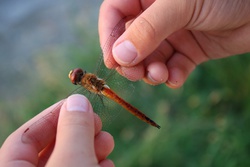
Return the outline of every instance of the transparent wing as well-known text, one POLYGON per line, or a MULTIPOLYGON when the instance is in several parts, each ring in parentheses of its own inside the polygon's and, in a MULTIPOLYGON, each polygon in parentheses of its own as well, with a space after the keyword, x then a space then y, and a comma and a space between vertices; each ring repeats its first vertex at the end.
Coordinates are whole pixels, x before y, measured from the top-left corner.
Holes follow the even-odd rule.
MULTIPOLYGON (((54 139, 55 137, 57 126, 59 114, 61 107, 64 101, 63 99, 62 101, 57 104, 56 106, 52 106, 52 110, 51 108, 49 108, 51 111, 42 117, 32 124, 26 129, 22 135, 22 141, 27 141, 35 143, 41 148, 44 148, 41 143, 38 142, 41 141, 50 141, 46 143, 48 143, 54 139)), ((82 88, 83 87, 79 87, 73 91, 70 95, 72 94, 79 93, 86 94, 87 92, 88 91, 82 88)))
MULTIPOLYGON (((26 140, 27 139, 35 141, 33 142, 38 142, 39 140, 37 139, 46 139, 50 138, 50 140, 54 139, 55 137, 52 132, 48 130, 52 128, 56 130, 60 108, 63 103, 63 101, 56 106, 54 108, 52 111, 41 118, 27 128, 24 132, 22 136, 22 140, 26 140), (33 132, 38 131, 41 132, 38 134, 33 132), (51 132, 49 135, 47 132, 51 132)), ((104 124, 104 126, 110 124, 111 120, 117 116, 118 112, 113 113, 113 116, 110 112, 112 111, 113 102, 105 98, 92 94, 85 89, 81 87, 79 87, 70 94, 76 94, 76 93, 85 95, 90 101, 93 106, 94 111, 100 116, 104 124)), ((112 51, 111 51, 113 44, 120 35, 124 32, 125 28, 125 19, 122 19, 115 27, 111 34, 109 38, 102 49, 104 54, 108 55, 112 54, 112 51)), ((113 70, 108 70, 103 63, 103 56, 101 56, 98 65, 96 72, 97 76, 109 79, 117 73, 113 70)), ((110 61, 114 62, 115 61, 109 60, 106 61, 110 61)), ((115 63, 113 66, 115 67, 115 63)), ((117 81, 117 85, 119 85, 118 83, 117 81)), ((113 56, 108 56, 111 57, 113 56)))

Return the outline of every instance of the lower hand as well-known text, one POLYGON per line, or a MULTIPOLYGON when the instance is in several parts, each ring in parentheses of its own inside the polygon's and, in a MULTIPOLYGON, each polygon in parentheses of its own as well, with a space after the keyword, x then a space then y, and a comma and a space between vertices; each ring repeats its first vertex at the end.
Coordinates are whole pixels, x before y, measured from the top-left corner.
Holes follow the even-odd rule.
POLYGON ((19 166, 31 167, 40 166, 61 166, 59 167, 68 166, 83 166, 94 167, 98 166, 113 167, 114 165, 112 161, 105 158, 112 152, 114 146, 114 142, 112 137, 109 133, 101 131, 101 122, 98 116, 94 114, 92 107, 86 97, 79 95, 72 95, 66 99, 58 112, 53 110, 58 104, 56 104, 47 109, 12 133, 6 140, 2 146, 0 152, 0 166, 8 167, 19 166), (55 113, 59 114, 58 125, 57 124, 57 119, 48 118, 48 120, 42 121, 42 117, 52 111, 55 113), (35 127, 30 126, 37 120, 41 122, 35 127))

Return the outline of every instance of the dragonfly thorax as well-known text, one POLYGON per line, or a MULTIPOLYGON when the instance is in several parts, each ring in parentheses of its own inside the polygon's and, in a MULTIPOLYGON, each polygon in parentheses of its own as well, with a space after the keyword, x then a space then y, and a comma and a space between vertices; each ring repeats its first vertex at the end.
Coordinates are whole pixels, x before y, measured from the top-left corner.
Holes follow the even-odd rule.
POLYGON ((108 87, 103 79, 99 78, 95 75, 90 73, 85 73, 87 72, 79 68, 77 68, 69 72, 69 77, 72 83, 76 85, 80 85, 82 86, 89 91, 93 93, 100 94, 101 94, 101 91, 105 88, 103 87, 108 87))
POLYGON ((95 75, 90 73, 86 73, 82 78, 81 83, 82 86, 86 89, 92 92, 97 94, 101 94, 101 91, 105 88, 103 87, 107 87, 107 86, 104 80, 100 78, 99 78, 95 75))

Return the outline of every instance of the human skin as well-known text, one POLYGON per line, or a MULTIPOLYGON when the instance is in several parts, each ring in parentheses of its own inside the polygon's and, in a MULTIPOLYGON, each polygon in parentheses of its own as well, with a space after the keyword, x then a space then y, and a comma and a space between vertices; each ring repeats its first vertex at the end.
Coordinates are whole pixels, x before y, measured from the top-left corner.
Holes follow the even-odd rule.
POLYGON ((182 86, 190 74, 196 66, 211 59, 225 58, 232 55, 245 53, 250 51, 250 1, 246 0, 177 0, 173 1, 163 0, 127 0, 123 1, 117 0, 105 0, 100 8, 99 23, 99 32, 101 45, 103 47, 113 29, 120 20, 125 17, 129 19, 125 31, 114 43, 112 47, 112 54, 104 54, 105 65, 110 68, 115 64, 117 71, 126 77, 131 80, 138 80, 142 79, 146 82, 154 85, 163 83, 172 88, 178 88, 182 86))
POLYGON ((72 95, 65 100, 59 112, 54 110, 58 103, 48 108, 15 131, 6 139, 0 150, 0 166, 9 167, 21 166, 30 167, 40 166, 53 167, 58 166, 62 167, 75 166, 73 167, 81 166, 98 167, 96 166, 105 167, 113 167, 114 165, 112 161, 106 158, 110 154, 114 147, 113 137, 108 133, 101 130, 101 121, 99 117, 95 115, 91 106, 87 98, 81 95, 72 95), (40 121, 43 116, 51 112, 52 111, 59 115, 58 122, 49 117, 44 121, 40 121), (28 135, 23 136, 24 132, 29 127, 31 128, 27 131, 28 135), (39 121, 36 127, 32 126, 34 122, 39 121), (55 123, 56 127, 51 125, 55 123))

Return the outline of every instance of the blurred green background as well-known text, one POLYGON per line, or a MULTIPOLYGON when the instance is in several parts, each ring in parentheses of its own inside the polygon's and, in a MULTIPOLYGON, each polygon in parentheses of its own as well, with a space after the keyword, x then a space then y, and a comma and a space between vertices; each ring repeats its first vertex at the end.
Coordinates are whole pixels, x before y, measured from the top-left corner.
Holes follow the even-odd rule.
MULTIPOLYGON (((246 54, 225 59, 211 61, 198 66, 188 79, 184 86, 180 89, 172 90, 163 85, 157 86, 149 86, 142 82, 134 82, 134 92, 132 96, 125 96, 126 99, 146 113, 161 126, 160 130, 145 124, 123 110, 117 114, 107 129, 115 138, 115 148, 110 157, 115 162, 116 166, 129 167, 173 166, 178 167, 209 167, 213 166, 242 167, 250 166, 250 135, 249 131, 250 125, 250 76, 250 55, 246 54)), ((38 7, 27 15, 28 8, 22 9, 27 13, 21 18, 16 18, 16 22, 11 22, 9 27, 0 26, 0 46, 1 56, 0 77, 1 81, 0 88, 1 93, 0 100, 0 143, 2 144, 8 135, 18 127, 41 111, 60 99, 64 98, 76 87, 69 82, 67 75, 72 68, 81 67, 93 72, 99 59, 100 51, 97 30, 97 19, 98 9, 101 1, 89 2, 76 0, 69 2, 65 1, 62 3, 47 1, 47 5, 35 4, 32 8, 37 5, 38 7)), ((6 10, 8 18, 0 17, 0 21, 9 20, 18 10, 6 10)), ((15 1, 11 0, 5 3, 1 2, 7 9, 12 8, 15 1)), ((15 6, 19 10, 23 6, 15 6)), ((114 111, 120 110, 114 107, 114 111)))

